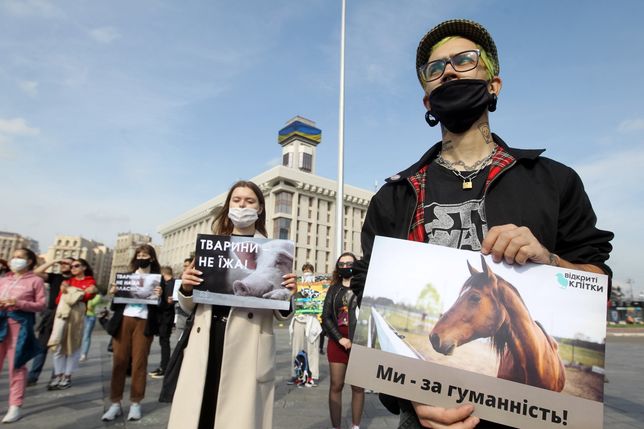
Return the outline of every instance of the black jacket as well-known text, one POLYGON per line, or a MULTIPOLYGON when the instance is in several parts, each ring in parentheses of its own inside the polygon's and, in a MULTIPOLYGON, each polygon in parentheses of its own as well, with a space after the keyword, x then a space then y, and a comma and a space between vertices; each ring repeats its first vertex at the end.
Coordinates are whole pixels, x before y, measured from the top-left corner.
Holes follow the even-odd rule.
MULTIPOLYGON (((543 150, 528 150, 509 148, 497 135, 493 134, 494 141, 516 160, 502 171, 490 184, 487 190, 484 203, 488 227, 510 223, 528 227, 534 235, 548 250, 573 263, 588 263, 601 267, 608 275, 613 274, 605 262, 612 248, 610 241, 614 237, 613 233, 596 228, 596 217, 580 178, 574 170, 556 161, 540 156, 543 150)), ((407 240, 418 198, 408 179, 422 167, 429 164, 438 154, 441 146, 439 142, 427 151, 418 162, 401 172, 387 179, 385 184, 371 200, 362 229, 361 239, 363 259, 354 264, 354 275, 351 288, 360 291, 361 298, 373 244, 376 235, 407 240)))
POLYGON ((339 310, 342 306, 341 300, 346 296, 349 316, 349 339, 353 340, 357 320, 356 317, 356 312, 358 305, 357 297, 353 290, 340 285, 336 284, 330 286, 325 297, 322 314, 322 326, 324 331, 328 337, 338 342, 343 336, 338 329, 337 322, 339 310))
MULTIPOLYGON (((610 241, 614 237, 613 233, 596 228, 596 217, 580 178, 574 170, 556 161, 540 156, 544 150, 527 150, 510 148, 494 133, 493 140, 515 159, 496 176, 487 189, 484 203, 488 227, 510 223, 528 227, 534 235, 547 249, 572 263, 588 263, 601 267, 609 276, 613 273, 605 263, 612 248, 610 241)), ((408 239, 417 204, 417 194, 408 178, 435 159, 441 148, 440 141, 427 151, 420 160, 405 170, 387 179, 385 184, 371 200, 362 229, 361 238, 363 258, 355 263, 352 287, 357 293, 361 301, 375 235, 403 239, 408 239)), ((390 412, 398 414, 401 400, 381 393, 380 399, 390 412)), ((505 426, 481 420, 480 428, 501 428, 505 426)), ((610 280, 608 293, 610 297, 610 280)))
MULTIPOLYGON (((126 304, 119 304, 111 303, 111 309, 113 312, 112 316, 108 322, 106 328, 107 332, 113 337, 117 337, 123 317, 123 314, 126 304)), ((147 305, 148 313, 146 325, 144 333, 145 336, 151 337, 158 334, 159 330, 159 321, 157 311, 157 306, 153 305, 147 305)))

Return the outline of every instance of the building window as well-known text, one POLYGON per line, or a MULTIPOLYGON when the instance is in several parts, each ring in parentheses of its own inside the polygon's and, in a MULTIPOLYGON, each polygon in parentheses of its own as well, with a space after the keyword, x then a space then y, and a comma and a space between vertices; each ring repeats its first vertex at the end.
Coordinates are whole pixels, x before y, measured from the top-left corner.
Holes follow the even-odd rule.
POLYGON ((275 194, 275 213, 291 213, 292 209, 292 194, 288 192, 280 192, 275 194))
POLYGON ((273 237, 280 239, 289 239, 290 226, 291 220, 284 218, 276 218, 274 222, 274 230, 273 237))
POLYGON ((282 165, 288 167, 292 166, 291 165, 291 161, 290 163, 291 157, 291 153, 284 153, 283 156, 283 161, 282 165))
POLYGON ((302 171, 311 172, 312 170, 312 154, 306 153, 302 153, 300 170, 301 169, 302 171))

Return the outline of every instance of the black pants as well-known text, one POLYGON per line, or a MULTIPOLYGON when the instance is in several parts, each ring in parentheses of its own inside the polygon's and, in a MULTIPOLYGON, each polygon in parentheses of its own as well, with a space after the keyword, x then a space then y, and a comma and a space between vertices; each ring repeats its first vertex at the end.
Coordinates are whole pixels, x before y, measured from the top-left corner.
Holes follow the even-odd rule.
POLYGON ((165 373, 171 354, 170 339, 172 332, 173 323, 174 315, 174 309, 171 314, 162 314, 160 319, 159 330, 159 342, 161 349, 161 360, 160 367, 165 373))
POLYGON ((221 373, 221 367, 227 318, 230 312, 230 307, 222 306, 212 305, 212 313, 213 319, 211 323, 209 349, 206 378, 202 400, 199 424, 198 429, 213 429, 216 415, 216 409, 221 373))

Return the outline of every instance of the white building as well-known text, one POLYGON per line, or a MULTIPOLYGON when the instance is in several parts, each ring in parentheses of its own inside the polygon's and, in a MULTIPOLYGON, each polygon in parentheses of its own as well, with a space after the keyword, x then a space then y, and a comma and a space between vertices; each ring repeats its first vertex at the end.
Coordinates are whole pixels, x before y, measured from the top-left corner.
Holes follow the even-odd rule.
MULTIPOLYGON (((335 203, 337 182, 314 174, 317 145, 321 142, 321 131, 315 127, 315 122, 296 116, 279 131, 278 142, 282 148, 282 165, 274 167, 250 179, 260 187, 266 200, 267 230, 271 238, 291 239, 296 244, 296 272, 306 261, 314 264, 317 272, 332 272, 335 261, 335 218, 336 214, 335 203)), ((158 229, 164 240, 160 258, 162 264, 169 265, 179 272, 184 259, 194 255, 196 235, 200 233, 211 233, 211 223, 223 205, 227 191, 188 211, 158 229)), ((370 191, 351 186, 344 185, 344 219, 343 250, 360 255, 360 233, 369 202, 374 193, 370 191)))
POLYGON ((13 256, 14 251, 21 248, 27 248, 33 251, 37 255, 40 253, 39 242, 29 237, 23 236, 17 233, 0 231, 0 258, 9 261, 13 256))
POLYGON ((144 244, 151 244, 152 239, 149 235, 137 233, 126 232, 118 234, 114 252, 114 256, 111 265, 109 276, 110 282, 114 281, 116 273, 124 273, 129 272, 129 264, 134 255, 136 248, 144 244))
POLYGON ((57 235, 54 242, 49 248, 45 258, 47 262, 61 259, 66 257, 81 258, 86 260, 90 265, 94 272, 94 277, 99 287, 104 288, 109 284, 109 272, 112 261, 113 254, 111 249, 101 243, 78 236, 62 235, 57 235))

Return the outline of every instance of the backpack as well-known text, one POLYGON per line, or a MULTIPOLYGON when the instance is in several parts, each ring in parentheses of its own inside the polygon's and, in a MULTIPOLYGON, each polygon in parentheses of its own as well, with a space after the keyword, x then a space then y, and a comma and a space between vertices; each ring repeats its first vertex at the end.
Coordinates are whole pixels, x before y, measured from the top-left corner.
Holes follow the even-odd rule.
POLYGON ((312 383, 312 374, 309 367, 308 357, 307 353, 302 349, 296 356, 294 360, 295 378, 295 384, 299 386, 303 386, 308 383, 312 383))

